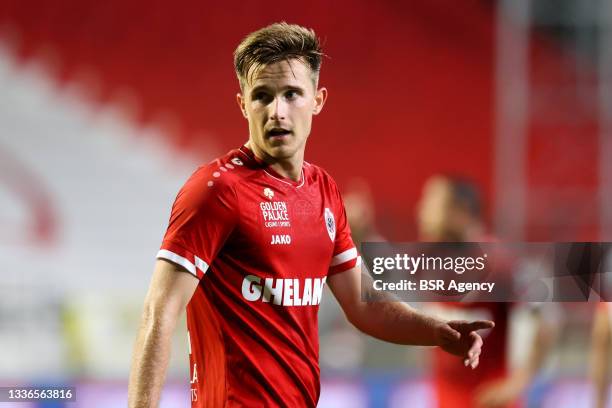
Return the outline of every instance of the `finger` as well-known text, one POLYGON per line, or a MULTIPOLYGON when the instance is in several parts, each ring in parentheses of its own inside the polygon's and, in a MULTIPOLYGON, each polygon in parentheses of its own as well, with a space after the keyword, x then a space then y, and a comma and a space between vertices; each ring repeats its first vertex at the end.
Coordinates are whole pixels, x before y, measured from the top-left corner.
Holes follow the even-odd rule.
POLYGON ((477 356, 475 359, 474 358, 470 364, 471 368, 474 369, 479 365, 479 359, 477 356))
POLYGON ((458 330, 463 330, 464 327, 470 323, 470 322, 463 320, 452 320, 447 322, 447 326, 448 324, 451 328, 460 331, 458 330))
POLYGON ((465 330, 473 331, 486 329, 490 329, 494 327, 495 327, 495 323, 493 321, 485 320, 481 320, 477 321, 471 322, 465 325, 465 330))
POLYGON ((481 353, 480 349, 479 349, 476 351, 470 350, 469 355, 469 363, 473 370, 478 365, 479 361, 479 357, 481 353))
POLYGON ((472 359, 481 355, 481 350, 475 350, 477 351, 471 350, 468 353, 468 358, 472 359))
POLYGON ((465 360, 464 358, 464 366, 466 367, 470 364, 470 360, 466 358, 465 360))
POLYGON ((468 351, 468 355, 472 355, 477 353, 480 354, 483 343, 482 339, 476 332, 472 332, 470 333, 470 337, 472 340, 472 344, 469 350, 468 351))

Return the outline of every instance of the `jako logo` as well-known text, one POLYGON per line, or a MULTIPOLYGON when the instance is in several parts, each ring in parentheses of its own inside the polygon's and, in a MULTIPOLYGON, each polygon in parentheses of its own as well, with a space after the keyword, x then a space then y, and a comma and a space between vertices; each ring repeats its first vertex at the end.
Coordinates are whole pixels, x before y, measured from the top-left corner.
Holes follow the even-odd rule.
POLYGON ((278 235, 280 234, 273 234, 271 240, 271 245, 287 245, 291 244, 291 236, 286 234, 278 235))

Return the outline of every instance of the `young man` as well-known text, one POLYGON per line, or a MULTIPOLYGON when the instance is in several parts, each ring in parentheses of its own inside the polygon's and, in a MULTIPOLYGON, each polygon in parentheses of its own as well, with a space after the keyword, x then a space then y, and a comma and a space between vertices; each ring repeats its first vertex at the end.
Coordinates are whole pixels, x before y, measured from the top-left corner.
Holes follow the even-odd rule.
POLYGON ((424 315, 400 303, 366 303, 361 301, 361 273, 359 258, 350 236, 343 205, 337 186, 325 170, 304 161, 304 148, 311 129, 312 116, 322 112, 328 90, 317 86, 322 53, 314 31, 280 22, 248 35, 236 49, 234 62, 240 86, 237 102, 250 127, 247 144, 198 169, 177 195, 146 300, 141 327, 135 349, 129 387, 129 407, 157 407, 169 356, 170 337, 179 315, 186 306, 190 345, 192 407, 315 407, 319 397, 317 313, 323 287, 327 282, 350 322, 367 334, 395 343, 438 346, 462 358, 465 366, 477 367, 482 341, 475 330, 492 327, 492 322, 441 321, 424 315))

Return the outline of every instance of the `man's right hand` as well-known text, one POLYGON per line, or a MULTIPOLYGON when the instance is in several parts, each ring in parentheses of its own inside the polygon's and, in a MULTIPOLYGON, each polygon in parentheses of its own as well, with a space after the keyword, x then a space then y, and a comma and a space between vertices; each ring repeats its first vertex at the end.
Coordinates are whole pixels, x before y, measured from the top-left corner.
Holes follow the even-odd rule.
POLYGON ((485 320, 475 321, 471 322, 459 320, 455 320, 442 323, 436 328, 436 336, 438 345, 444 350, 449 353, 462 357, 465 366, 469 366, 473 369, 477 367, 479 363, 479 358, 483 344, 482 337, 475 331, 485 329, 490 329, 495 326, 494 322, 485 320))

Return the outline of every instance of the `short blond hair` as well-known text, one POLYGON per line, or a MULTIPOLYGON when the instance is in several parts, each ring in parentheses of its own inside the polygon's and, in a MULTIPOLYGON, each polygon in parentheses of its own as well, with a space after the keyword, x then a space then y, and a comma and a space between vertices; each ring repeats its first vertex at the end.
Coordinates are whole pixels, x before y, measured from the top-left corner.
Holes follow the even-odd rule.
POLYGON ((323 55, 319 40, 313 30, 294 24, 284 22, 272 24, 247 35, 238 46, 234 52, 234 67, 242 90, 248 81, 249 72, 251 76, 258 68, 284 60, 299 59, 310 68, 314 83, 316 84, 320 70, 323 55))

